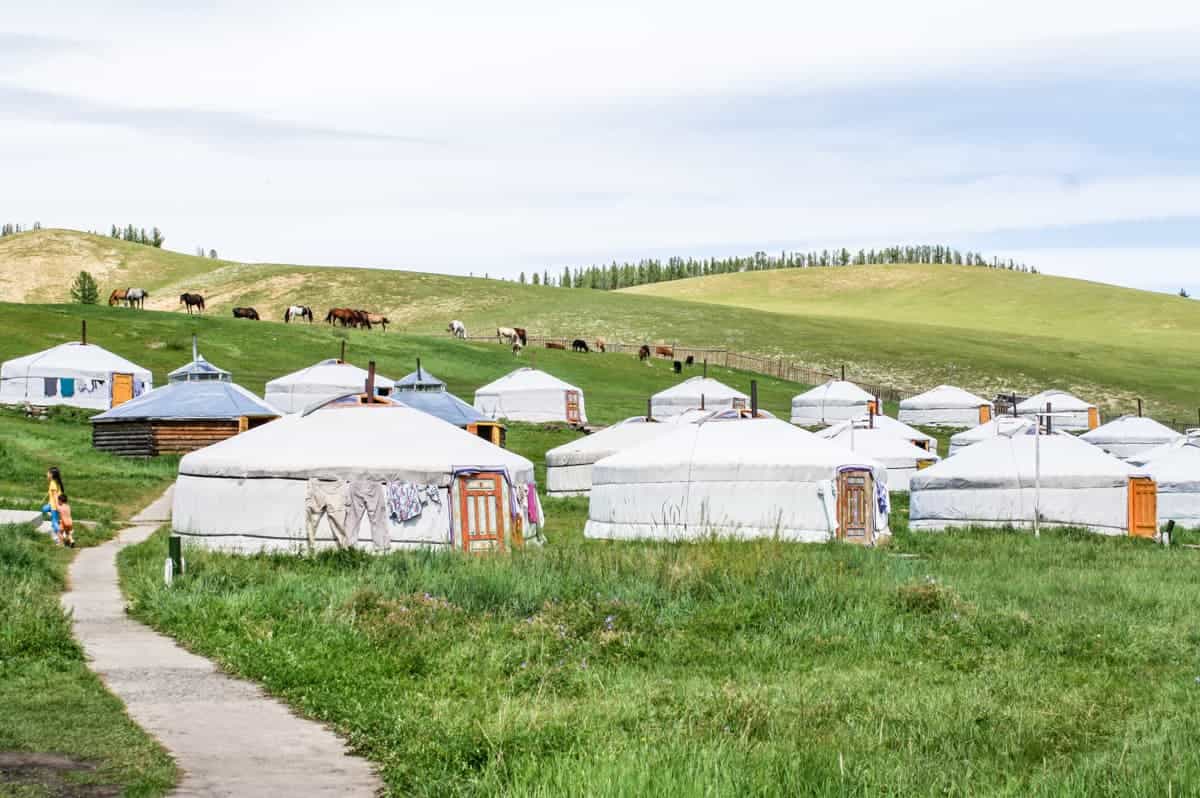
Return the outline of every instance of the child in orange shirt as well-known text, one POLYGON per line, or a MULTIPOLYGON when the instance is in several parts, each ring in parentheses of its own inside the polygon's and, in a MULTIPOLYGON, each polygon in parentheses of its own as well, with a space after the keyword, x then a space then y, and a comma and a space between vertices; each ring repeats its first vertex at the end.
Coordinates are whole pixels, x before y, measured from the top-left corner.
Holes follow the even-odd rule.
POLYGON ((58 515, 59 513, 59 529, 58 541, 60 545, 70 547, 74 546, 72 514, 67 495, 63 493, 59 495, 58 515))

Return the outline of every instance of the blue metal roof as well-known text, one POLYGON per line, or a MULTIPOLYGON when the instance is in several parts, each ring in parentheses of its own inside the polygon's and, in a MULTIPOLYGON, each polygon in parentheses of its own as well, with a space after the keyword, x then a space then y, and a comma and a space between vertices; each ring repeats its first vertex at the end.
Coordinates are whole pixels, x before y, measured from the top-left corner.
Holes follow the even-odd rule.
POLYGON ((445 391, 446 383, 424 369, 419 369, 396 381, 395 386, 397 391, 445 391))
POLYGON ((203 356, 197 355, 193 361, 169 373, 167 382, 198 381, 206 381, 210 380, 225 381, 231 381, 231 373, 220 368, 206 361, 203 356))
POLYGON ((460 427, 466 427, 468 424, 485 421, 491 420, 477 411, 473 407, 452 394, 444 391, 414 390, 394 392, 391 397, 393 401, 421 411, 460 427))
POLYGON ((248 391, 230 382, 215 380, 173 382, 120 405, 93 418, 93 422, 140 420, 203 419, 236 419, 244 416, 257 417, 276 417, 280 414, 248 391))

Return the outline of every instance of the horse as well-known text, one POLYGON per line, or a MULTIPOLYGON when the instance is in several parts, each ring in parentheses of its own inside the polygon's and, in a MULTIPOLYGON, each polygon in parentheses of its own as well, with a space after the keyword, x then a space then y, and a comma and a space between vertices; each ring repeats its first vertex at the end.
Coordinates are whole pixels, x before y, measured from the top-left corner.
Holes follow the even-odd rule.
POLYGON ((594 348, 598 351, 602 353, 606 353, 606 347, 607 343, 605 338, 601 337, 597 337, 594 342, 594 348))
POLYGON ((695 362, 695 358, 694 355, 689 355, 686 357, 685 364, 687 366, 694 366, 695 362))
POLYGON ((467 331, 465 326, 461 320, 452 320, 449 324, 447 330, 454 337, 461 339, 465 339, 467 336, 467 331))
POLYGON ((205 301, 202 295, 190 293, 185 293, 180 296, 180 303, 185 304, 188 314, 192 314, 193 307, 197 308, 199 313, 203 313, 205 309, 205 301))
POLYGON ((128 289, 116 289, 112 291, 108 300, 108 304, 111 308, 119 303, 125 303, 126 301, 128 289))
POLYGON ((250 307, 236 307, 232 309, 232 314, 235 319, 247 319, 256 321, 260 321, 260 316, 254 308, 250 307))
POLYGON ((140 309, 144 309, 144 302, 150 296, 149 292, 141 288, 130 288, 125 290, 125 301, 129 307, 136 307, 140 309))
POLYGON ((528 342, 525 328, 518 327, 514 327, 513 329, 518 339, 523 346, 527 346, 528 342))
POLYGON ((669 346, 655 346, 655 356, 661 356, 668 359, 673 359, 674 357, 673 347, 669 346))
POLYGON ((651 351, 648 345, 643 344, 639 349, 638 355, 639 361, 646 361, 650 359, 651 355, 651 351))
POLYGON ((390 321, 386 316, 374 313, 364 313, 368 329, 370 329, 371 325, 377 325, 382 327, 384 332, 386 332, 386 328, 390 321))
POLYGON ((564 350, 565 352, 566 347, 564 343, 555 341, 545 341, 545 348, 550 349, 564 350))
POLYGON ((331 324, 335 322, 340 323, 342 327, 353 326, 357 326, 357 320, 356 311, 346 308, 334 308, 329 310, 324 322, 331 324))
POLYGON ((576 338, 572 343, 572 351, 580 353, 588 353, 590 350, 585 340, 576 338))
POLYGON ((308 306, 294 305, 285 310, 284 319, 285 323, 289 323, 293 319, 306 319, 311 324, 314 320, 312 309, 308 306))
POLYGON ((513 328, 507 327, 499 327, 496 331, 497 338, 510 344, 520 340, 517 333, 513 328))
POLYGON ((521 351, 522 351, 523 347, 520 341, 514 341, 511 348, 514 356, 515 357, 519 356, 521 351))

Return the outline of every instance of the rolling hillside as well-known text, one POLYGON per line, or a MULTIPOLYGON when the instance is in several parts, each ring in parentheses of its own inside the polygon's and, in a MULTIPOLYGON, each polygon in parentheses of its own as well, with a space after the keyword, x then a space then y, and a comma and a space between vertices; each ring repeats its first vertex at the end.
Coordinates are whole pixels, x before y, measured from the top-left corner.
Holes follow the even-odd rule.
POLYGON ((1180 298, 1055 277, 951 266, 875 266, 746 273, 665 283, 617 292, 571 290, 406 271, 239 263, 199 258, 71 231, 45 230, 0 239, 0 300, 16 302, 65 302, 72 275, 85 268, 98 277, 104 295, 114 287, 141 286, 151 290, 150 308, 178 312, 178 294, 195 290, 208 296, 211 315, 226 316, 233 305, 255 305, 266 319, 279 319, 288 303, 310 304, 321 314, 334 304, 362 307, 387 313, 399 332, 441 336, 449 318, 461 318, 475 335, 511 323, 527 327, 534 334, 714 346, 774 357, 832 371, 844 363, 851 378, 890 385, 911 393, 948 381, 989 396, 1005 389, 1028 394, 1049 386, 1072 390, 1098 403, 1108 415, 1130 411, 1137 396, 1149 400, 1148 412, 1164 421, 1194 421, 1200 400, 1200 380, 1195 373, 1195 353, 1200 350, 1200 306, 1180 298))

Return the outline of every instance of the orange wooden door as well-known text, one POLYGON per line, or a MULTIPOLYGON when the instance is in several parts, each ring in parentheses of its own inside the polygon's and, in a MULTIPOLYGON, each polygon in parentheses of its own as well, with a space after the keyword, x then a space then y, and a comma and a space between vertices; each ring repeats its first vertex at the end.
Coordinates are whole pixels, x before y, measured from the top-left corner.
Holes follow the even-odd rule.
POLYGON ((1128 532, 1130 536, 1153 538, 1157 532, 1157 507, 1156 484, 1152 479, 1145 477, 1132 477, 1129 482, 1128 509, 1128 532))
POLYGON ((565 390, 566 414, 567 423, 576 424, 581 423, 580 404, 580 396, 579 391, 573 390, 565 390))
POLYGON ((1096 429, 1100 424, 1098 409, 1094 407, 1088 408, 1088 429, 1091 430, 1096 429))
POLYGON ((980 405, 978 418, 980 424, 988 423, 991 419, 991 408, 987 405, 980 405))
POLYGON ((459 477, 461 535, 464 550, 469 552, 503 550, 505 529, 503 496, 504 482, 500 474, 480 474, 459 477))
POLYGON ((115 407, 133 399, 133 374, 115 373, 112 376, 112 399, 111 406, 115 407))
POLYGON ((871 544, 874 540, 874 515, 873 511, 874 487, 871 471, 864 469, 854 469, 841 472, 838 477, 838 520, 839 536, 842 540, 862 544, 871 544))

